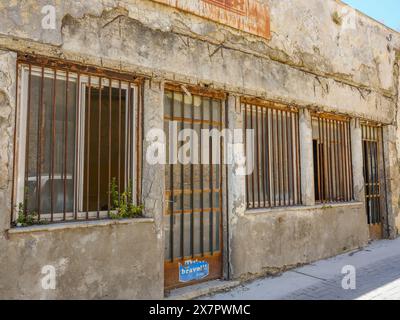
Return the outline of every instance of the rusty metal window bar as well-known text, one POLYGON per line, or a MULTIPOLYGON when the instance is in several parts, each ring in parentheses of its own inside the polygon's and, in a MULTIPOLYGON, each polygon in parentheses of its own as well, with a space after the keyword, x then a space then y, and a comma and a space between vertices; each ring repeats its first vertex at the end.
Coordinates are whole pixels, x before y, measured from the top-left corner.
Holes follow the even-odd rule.
MULTIPOLYGON (((244 120, 245 136, 249 129, 253 130, 254 144, 252 171, 248 169, 248 174, 246 177, 246 189, 247 207, 251 209, 295 206, 301 204, 300 165, 299 130, 299 119, 297 110, 279 104, 253 102, 250 100, 242 100, 245 112, 244 120)), ((245 138, 246 143, 248 143, 246 136, 245 138)))
POLYGON ((313 145, 315 198, 317 203, 351 202, 354 198, 353 187, 352 160, 351 147, 350 124, 349 119, 335 116, 319 114, 313 114, 312 119, 313 145))
POLYGON ((364 161, 363 171, 364 175, 365 187, 366 207, 368 222, 369 225, 380 224, 382 221, 382 213, 383 211, 381 197, 382 188, 383 166, 383 147, 382 142, 383 132, 382 127, 366 124, 362 124, 363 161, 364 161))
MULTIPOLYGON (((137 126, 139 97, 138 86, 133 77, 131 82, 125 77, 118 78, 118 74, 112 75, 101 72, 86 72, 72 66, 52 62, 30 63, 28 58, 24 57, 18 64, 19 81, 18 92, 19 106, 18 127, 17 166, 15 193, 15 207, 23 203, 23 215, 34 214, 38 221, 57 222, 108 218, 114 207, 110 190, 114 180, 120 194, 130 189, 133 201, 138 202, 138 175, 137 140, 140 134, 137 126)), ((14 208, 13 217, 14 222, 18 214, 14 208)))
POLYGON ((189 94, 171 87, 166 90, 164 96, 164 126, 167 137, 166 146, 166 151, 167 164, 165 172, 165 198, 167 202, 164 215, 166 236, 165 257, 166 261, 173 262, 180 259, 187 259, 197 257, 219 257, 222 253, 222 167, 222 149, 215 151, 211 139, 208 143, 208 155, 202 154, 203 150, 202 146, 205 142, 201 134, 201 130, 223 129, 223 101, 220 96, 207 96, 193 93, 189 94), (191 159, 190 163, 183 163, 177 159, 183 150, 182 146, 189 141, 176 141, 177 135, 170 131, 174 128, 179 132, 187 129, 191 130, 191 159), (219 158, 219 163, 214 163, 212 160, 215 155, 219 158), (194 131, 198 139, 193 138, 194 131), (199 143, 197 148, 195 141, 199 143))

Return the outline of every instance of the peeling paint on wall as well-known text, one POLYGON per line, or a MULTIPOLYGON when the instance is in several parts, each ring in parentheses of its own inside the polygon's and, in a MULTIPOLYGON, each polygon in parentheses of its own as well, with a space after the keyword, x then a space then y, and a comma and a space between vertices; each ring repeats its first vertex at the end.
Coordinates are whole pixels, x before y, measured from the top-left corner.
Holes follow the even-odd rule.
POLYGON ((188 0, 153 0, 153 1, 171 6, 176 8, 196 15, 228 26, 248 33, 268 39, 270 38, 270 19, 268 7, 266 3, 259 0, 200 0, 196 1, 188 0))

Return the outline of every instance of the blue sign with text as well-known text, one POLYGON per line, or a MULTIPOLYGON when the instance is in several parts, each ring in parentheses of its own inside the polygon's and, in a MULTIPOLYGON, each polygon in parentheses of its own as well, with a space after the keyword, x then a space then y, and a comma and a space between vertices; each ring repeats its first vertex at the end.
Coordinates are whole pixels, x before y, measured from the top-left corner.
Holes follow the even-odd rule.
POLYGON ((209 274, 209 263, 205 261, 192 260, 188 260, 183 264, 179 264, 179 281, 182 282, 187 282, 191 281, 200 280, 208 276, 209 274))

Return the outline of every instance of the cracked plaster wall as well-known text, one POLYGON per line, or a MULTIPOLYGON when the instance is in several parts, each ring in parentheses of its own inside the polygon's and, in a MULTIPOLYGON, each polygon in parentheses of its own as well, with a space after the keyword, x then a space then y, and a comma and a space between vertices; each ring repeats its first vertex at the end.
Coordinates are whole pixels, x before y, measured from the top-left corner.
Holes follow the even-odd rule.
MULTIPOLYGON (((205 85, 237 94, 245 94, 327 111, 344 113, 397 126, 398 86, 398 68, 396 54, 400 46, 399 34, 360 14, 356 15, 355 29, 347 29, 337 24, 332 17, 343 12, 344 5, 340 1, 300 0, 266 0, 270 8, 272 39, 267 41, 146 0, 23 0, 9 0, 0 2, 0 80, 0 150, 0 204, 4 211, 0 218, 3 231, 9 224, 9 218, 12 174, 13 124, 15 105, 15 52, 32 53, 141 74, 149 77, 205 85), (42 30, 41 25, 41 8, 50 3, 57 8, 56 30, 42 30)), ((248 252, 261 257, 254 265, 240 263, 243 251, 232 251, 232 264, 238 265, 233 274, 238 277, 248 274, 258 274, 270 266, 290 265, 332 255, 345 248, 355 247, 365 242, 363 229, 349 239, 348 219, 353 219, 356 226, 362 213, 357 207, 350 218, 345 217, 342 209, 331 210, 325 219, 315 220, 315 215, 321 215, 320 211, 297 213, 278 213, 267 217, 233 216, 231 222, 236 225, 231 247, 256 239, 263 239, 269 243, 283 234, 290 240, 288 252, 299 252, 292 260, 282 254, 282 245, 271 247, 267 256, 258 245, 248 252), (306 232, 324 237, 324 233, 314 227, 327 225, 336 226, 333 230, 342 230, 344 240, 331 247, 315 246, 321 238, 315 237, 305 244, 302 235, 306 232), (253 233, 248 235, 249 225, 253 233)), ((118 261, 131 271, 130 287, 138 285, 138 289, 124 288, 125 277, 116 264, 118 276, 95 273, 82 277, 84 271, 75 260, 76 252, 67 245, 60 247, 70 255, 68 265, 79 271, 76 281, 92 281, 96 284, 76 292, 81 297, 139 297, 142 281, 151 282, 145 270, 153 270, 155 279, 162 272, 160 264, 152 269, 155 259, 139 254, 143 261, 138 268, 143 271, 136 273, 128 268, 136 263, 131 260, 130 254, 144 249, 137 246, 125 247, 125 242, 137 242, 142 235, 148 247, 145 252, 154 252, 157 259, 160 255, 160 229, 158 223, 152 226, 119 227, 120 236, 114 231, 96 232, 99 246, 103 245, 110 250, 115 246, 123 246, 115 254, 127 256, 118 261), (108 247, 108 237, 114 237, 113 246, 108 247)), ((13 235, 9 241, 3 235, 0 241, 3 255, 0 259, 1 269, 9 271, 0 275, 0 279, 8 278, 7 282, 0 281, 0 296, 37 297, 41 294, 33 281, 16 280, 22 275, 11 266, 27 260, 22 269, 37 268, 45 260, 58 261, 67 255, 49 246, 48 241, 57 242, 58 233, 42 233, 37 235, 13 235), (33 255, 38 249, 43 254, 33 255)), ((391 163, 397 177, 399 139, 389 134, 391 163)), ((151 288, 143 289, 149 296, 158 297, 162 295, 162 276, 151 288)), ((74 243, 81 236, 91 235, 68 232, 59 233, 74 243)), ((233 198, 233 213, 243 210, 243 198, 233 198)), ((71 297, 74 293, 63 286, 63 292, 55 297, 71 297)), ((103 260, 102 252, 95 251, 89 258, 103 260)), ((397 193, 399 185, 392 182, 392 191, 397 193)), ((89 249, 83 243, 78 249, 89 249)), ((326 241, 336 243, 329 236, 326 241)), ((95 268, 101 268, 101 263, 96 263, 95 268)), ((393 210, 398 211, 398 203, 393 210)))
POLYGON ((344 28, 333 21, 332 15, 336 12, 341 13, 345 5, 337 1, 302 0, 266 1, 270 7, 272 39, 268 41, 246 34, 147 0, 133 0, 41 1, 26 0, 2 2, 0 6, 0 35, 0 45, 27 50, 24 41, 11 41, 6 35, 49 46, 30 46, 37 53, 66 56, 87 62, 140 71, 150 75, 161 75, 167 78, 211 84, 218 87, 302 105, 311 105, 326 109, 358 115, 388 123, 394 121, 395 96, 397 91, 394 79, 395 51, 400 45, 399 34, 358 13, 354 29, 344 28), (44 4, 54 4, 57 12, 57 30, 42 30, 41 25, 42 14, 40 10, 44 4))

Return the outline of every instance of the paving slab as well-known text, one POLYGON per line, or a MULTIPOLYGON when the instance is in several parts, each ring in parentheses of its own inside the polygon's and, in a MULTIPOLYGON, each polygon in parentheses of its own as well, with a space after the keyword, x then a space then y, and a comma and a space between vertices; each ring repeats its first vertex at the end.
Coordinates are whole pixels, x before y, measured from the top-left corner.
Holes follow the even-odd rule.
POLYGON ((243 284, 224 292, 210 295, 201 299, 224 300, 350 300, 400 300, 400 239, 394 240, 385 240, 373 242, 367 247, 328 259, 319 261, 299 268, 288 271, 279 276, 273 277, 267 277, 243 284), (342 285, 343 280, 347 273, 342 273, 344 267, 353 266, 356 273, 355 282, 355 289, 344 289, 342 285))

